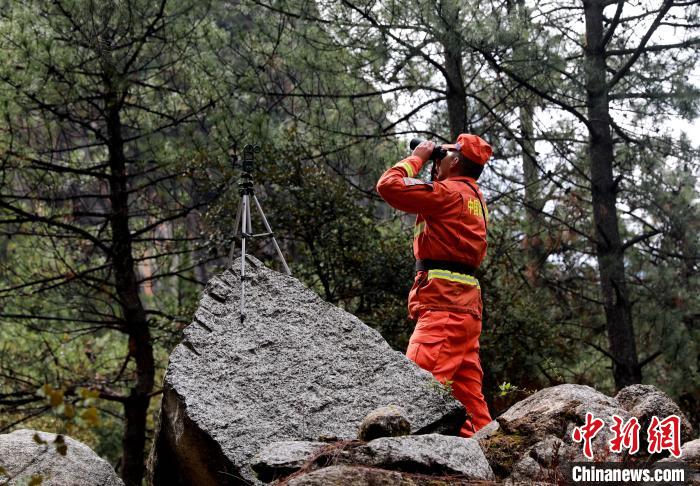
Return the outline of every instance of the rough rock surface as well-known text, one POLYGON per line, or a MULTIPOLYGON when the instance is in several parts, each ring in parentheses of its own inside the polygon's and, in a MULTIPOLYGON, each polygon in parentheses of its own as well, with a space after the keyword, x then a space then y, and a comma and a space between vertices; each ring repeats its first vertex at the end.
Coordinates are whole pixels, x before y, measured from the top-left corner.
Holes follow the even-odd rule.
POLYGON ((592 443, 594 456, 597 460, 618 461, 622 457, 609 453, 607 442, 613 437, 608 425, 612 424, 612 414, 627 420, 630 416, 615 399, 607 396, 586 385, 564 384, 541 390, 514 405, 496 419, 498 427, 489 423, 477 438, 495 474, 502 479, 508 478, 509 482, 530 481, 538 482, 544 478, 559 477, 560 471, 555 467, 552 471, 552 464, 568 461, 589 461, 583 454, 581 444, 573 442, 572 435, 574 428, 583 424, 587 411, 606 422, 606 426, 598 432, 592 443), (555 444, 557 452, 556 457, 550 460, 546 451, 552 451, 555 444))
MULTIPOLYGON (((269 447, 256 457, 261 461, 252 465, 255 471, 273 471, 280 462, 290 466, 294 459, 305 459, 294 461, 294 467, 289 467, 288 472, 294 472, 304 466, 307 472, 331 466, 360 466, 386 470, 398 471, 410 474, 437 476, 457 476, 464 479, 482 481, 496 479, 483 452, 475 440, 437 434, 425 434, 423 435, 379 438, 367 443, 358 440, 337 442, 332 444, 322 444, 314 443, 298 444, 278 443, 269 447), (289 453, 290 447, 296 450, 289 453)), ((261 473, 260 478, 266 480, 272 475, 261 473)), ((282 476, 275 473, 275 479, 282 476)))
POLYGON ((615 398, 609 397, 588 386, 571 384, 565 384, 544 389, 517 403, 497 418, 498 428, 490 424, 475 435, 483 449, 496 475, 510 484, 526 482, 558 481, 567 474, 561 465, 570 462, 582 462, 591 461, 583 455, 583 444, 573 441, 572 434, 575 428, 584 424, 588 411, 596 418, 605 422, 592 441, 592 450, 595 461, 618 462, 626 460, 626 454, 611 453, 608 442, 614 437, 611 427, 614 423, 611 416, 615 415, 626 421, 635 416, 640 420, 640 450, 637 457, 646 455, 646 429, 652 416, 663 418, 673 414, 682 417, 684 441, 688 434, 690 425, 676 404, 667 396, 653 386, 645 385, 634 385, 622 389, 615 398))
POLYGON ((615 398, 625 410, 629 412, 631 416, 638 418, 643 432, 647 430, 653 416, 657 416, 661 420, 671 415, 675 415, 681 417, 681 438, 684 442, 692 439, 692 426, 675 402, 667 395, 653 385, 648 385, 637 384, 628 386, 619 391, 615 398))
POLYGON ((401 473, 393 471, 389 471, 359 466, 347 466, 339 465, 320 469, 293 479, 288 482, 288 486, 358 486, 362 485, 385 486, 415 486, 413 481, 404 479, 401 473))
POLYGON ((252 468, 261 480, 267 482, 286 476, 296 471, 300 468, 308 461, 321 449, 327 444, 323 442, 295 441, 281 441, 270 444, 262 449, 252 460, 252 468))
POLYGON ((654 466, 661 466, 672 467, 680 463, 686 467, 690 476, 688 479, 692 485, 700 485, 700 439, 696 439, 682 445, 680 458, 676 458, 671 456, 660 460, 654 463, 654 466))
POLYGON ((487 460, 477 441, 465 438, 435 434, 400 437, 387 437, 374 440, 361 447, 349 450, 349 458, 352 463, 389 469, 427 474, 448 475, 460 475, 472 480, 491 480, 495 478, 487 460))
POLYGON ((514 465, 512 473, 505 484, 520 484, 534 482, 557 484, 561 483, 566 473, 566 457, 567 445, 560 439, 554 436, 550 436, 538 442, 531 446, 518 462, 514 465))
POLYGON ((382 437, 395 437, 409 435, 411 430, 410 424, 403 410, 393 405, 385 406, 371 412, 365 418, 360 425, 358 431, 358 438, 363 441, 370 441, 382 437))
POLYGON ((567 444, 568 448, 566 455, 567 459, 573 461, 581 462, 590 461, 583 455, 583 442, 573 442, 572 435, 575 428, 581 426, 585 423, 586 413, 590 412, 595 418, 604 420, 604 425, 596 435, 592 442, 594 461, 619 462, 624 459, 624 454, 618 454, 614 453, 609 450, 609 441, 613 439, 615 435, 610 427, 614 424, 612 416, 616 415, 626 422, 632 417, 627 411, 622 408, 616 408, 601 404, 590 404, 582 403, 574 408, 574 413, 563 435, 554 434, 567 444))
POLYGON ((336 465, 317 470, 290 480, 287 486, 415 486, 464 486, 478 484, 482 485, 495 483, 481 481, 477 482, 455 476, 447 477, 422 476, 420 475, 360 466, 336 465))
POLYGON ((487 438, 496 433, 500 429, 499 424, 497 420, 493 420, 485 426, 478 430, 471 438, 475 440, 480 441, 487 438))
POLYGON ((681 449, 681 455, 680 459, 687 465, 690 471, 690 478, 693 484, 700 485, 700 439, 696 439, 683 445, 681 449))
POLYGON ((379 334, 348 313, 325 302, 295 279, 266 268, 251 257, 246 266, 246 321, 239 321, 240 283, 240 261, 208 283, 193 322, 184 332, 184 340, 171 354, 164 382, 160 422, 149 465, 150 478, 156 485, 201 484, 210 485, 257 481, 249 464, 254 455, 269 443, 284 440, 316 440, 321 436, 355 439, 358 425, 369 412, 379 407, 394 404, 404 409, 414 433, 456 433, 465 417, 464 407, 454 399, 443 394, 430 374, 419 368, 399 352, 393 351, 379 334))
POLYGON ((620 414, 622 410, 618 402, 613 398, 607 396, 588 386, 573 384, 563 384, 541 390, 514 405, 496 419, 505 433, 527 435, 542 439, 550 435, 554 435, 561 438, 566 434, 569 424, 577 419, 582 423, 585 418, 585 412, 592 412, 595 416, 608 421, 611 414, 620 414))
POLYGON ((123 486, 123 483, 109 463, 102 459, 86 445, 67 436, 63 436, 65 450, 57 440, 57 435, 50 433, 26 429, 20 429, 8 434, 0 435, 0 466, 5 470, 5 474, 0 474, 0 484, 29 484, 32 477, 41 478, 41 486, 123 486), (39 443, 33 438, 36 434, 44 443, 39 443), (64 451, 65 455, 59 454, 59 449, 64 451))
POLYGON ((700 473, 700 439, 696 439, 682 445, 680 459, 687 464, 695 469, 700 473))

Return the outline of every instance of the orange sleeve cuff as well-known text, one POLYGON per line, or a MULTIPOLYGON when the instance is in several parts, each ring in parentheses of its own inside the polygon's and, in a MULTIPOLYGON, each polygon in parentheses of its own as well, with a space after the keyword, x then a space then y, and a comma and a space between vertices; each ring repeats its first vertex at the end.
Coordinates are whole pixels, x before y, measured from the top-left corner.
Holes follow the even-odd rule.
POLYGON ((405 170, 408 177, 413 178, 417 176, 421 169, 424 163, 420 157, 412 155, 396 164, 394 167, 401 168, 405 170))

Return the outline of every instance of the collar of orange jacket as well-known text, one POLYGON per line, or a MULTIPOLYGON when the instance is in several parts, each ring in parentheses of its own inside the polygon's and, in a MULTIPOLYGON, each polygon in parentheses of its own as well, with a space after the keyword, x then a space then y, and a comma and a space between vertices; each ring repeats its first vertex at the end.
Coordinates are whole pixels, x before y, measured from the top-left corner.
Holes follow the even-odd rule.
POLYGON ((473 178, 466 176, 453 176, 446 179, 445 180, 461 181, 465 180, 473 183, 478 185, 478 182, 473 178))

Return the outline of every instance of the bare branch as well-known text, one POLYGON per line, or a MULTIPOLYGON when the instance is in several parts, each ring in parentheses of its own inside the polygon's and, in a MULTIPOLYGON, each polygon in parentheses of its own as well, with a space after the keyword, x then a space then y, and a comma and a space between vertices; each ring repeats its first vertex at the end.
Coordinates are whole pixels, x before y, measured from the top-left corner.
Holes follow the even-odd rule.
POLYGON ((664 2, 651 26, 649 28, 643 37, 635 50, 624 66, 620 69, 617 72, 608 83, 608 90, 611 90, 628 72, 643 52, 646 45, 649 40, 658 27, 663 18, 673 5, 673 0, 664 0, 664 2))

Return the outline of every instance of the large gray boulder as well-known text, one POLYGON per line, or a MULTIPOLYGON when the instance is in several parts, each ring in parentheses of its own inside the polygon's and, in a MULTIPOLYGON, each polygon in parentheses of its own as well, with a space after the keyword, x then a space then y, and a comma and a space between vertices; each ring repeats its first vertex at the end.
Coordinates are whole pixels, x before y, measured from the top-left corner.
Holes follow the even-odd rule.
POLYGON ((523 400, 518 402, 497 418, 500 427, 505 433, 516 434, 542 439, 550 435, 562 438, 571 432, 571 423, 583 424, 586 412, 591 412, 596 418, 600 418, 611 424, 611 415, 616 414, 627 418, 629 414, 624 411, 616 400, 586 385, 570 384, 563 384, 540 390, 523 400))
POLYGON ((475 435, 496 475, 512 484, 531 481, 536 483, 562 477, 561 463, 575 461, 590 461, 583 455, 582 444, 573 441, 572 436, 574 428, 584 424, 586 413, 591 412, 594 417, 604 420, 605 425, 592 441, 594 459, 615 462, 621 460, 622 456, 610 453, 607 442, 613 437, 609 427, 612 423, 612 416, 616 415, 627 421, 630 417, 629 413, 621 407, 618 401, 588 386, 575 384, 564 384, 540 390, 514 405, 496 419, 497 424, 491 423, 475 435))
POLYGON ((308 473, 323 467, 344 465, 369 467, 434 477, 447 476, 454 476, 474 481, 488 481, 496 478, 478 442, 472 439, 438 434, 413 435, 415 436, 383 437, 364 443, 360 441, 345 441, 324 445, 319 443, 293 441, 273 443, 257 455, 253 467, 261 479, 267 481, 280 478, 303 468, 308 473))
MULTIPOLYGON (((653 417, 655 416, 662 420, 672 415, 676 415, 680 418, 681 426, 681 438, 683 442, 692 440, 693 432, 691 423, 685 416, 678 405, 667 395, 653 385, 634 384, 621 389, 615 397, 622 407, 639 420, 641 426, 641 430, 645 432, 649 426, 653 417)), ((643 445, 646 447, 646 440, 643 445)), ((640 436, 645 437, 645 433, 640 436)))
POLYGON ((621 453, 611 453, 609 441, 615 436, 612 431, 613 415, 627 421, 632 417, 638 418, 642 427, 639 432, 640 448, 637 457, 648 455, 646 451, 646 428, 652 416, 657 415, 660 419, 675 413, 681 417, 683 437, 688 437, 692 429, 676 404, 666 395, 651 385, 632 385, 621 390, 614 399, 588 386, 573 384, 564 384, 540 390, 514 405, 475 435, 496 475, 510 484, 560 482, 566 473, 564 465, 571 462, 584 462, 592 460, 583 455, 583 443, 574 441, 572 436, 574 429, 585 423, 586 413, 590 412, 597 419, 602 419, 605 423, 591 442, 594 461, 620 462, 626 459, 626 450, 621 453))
POLYGON ((286 484, 290 486, 415 486, 466 486, 496 484, 492 482, 476 481, 458 476, 429 476, 412 473, 393 471, 370 467, 353 465, 333 465, 305 474, 290 479, 286 484))
POLYGON ((272 271, 251 257, 246 266, 246 321, 239 321, 240 281, 239 277, 240 261, 208 283, 193 322, 185 331, 183 341, 172 352, 164 381, 160 422, 149 466, 152 482, 157 485, 257 483, 250 465, 253 456, 271 442, 289 440, 315 440, 322 438, 354 439, 362 419, 371 411, 382 406, 394 405, 404 409, 413 434, 432 433, 456 434, 466 414, 462 405, 443 391, 431 375, 418 367, 399 352, 392 350, 380 334, 350 314, 323 301, 294 278, 272 271))
POLYGON ((387 469, 426 474, 439 475, 458 475, 471 480, 494 480, 495 476, 478 442, 473 439, 435 434, 398 437, 384 437, 371 441, 363 446, 348 450, 348 458, 351 463, 387 469))
POLYGON ((18 485, 29 484, 32 479, 44 486, 123 486, 123 483, 109 463, 102 459, 86 445, 67 436, 60 436, 50 433, 26 429, 20 429, 8 434, 0 434, 0 467, 3 472, 0 473, 0 484, 18 485))

